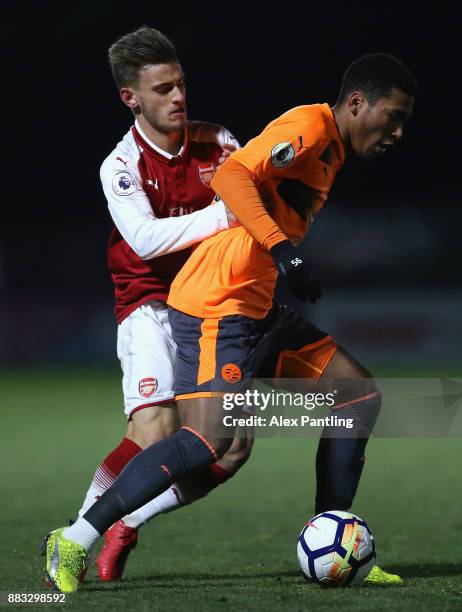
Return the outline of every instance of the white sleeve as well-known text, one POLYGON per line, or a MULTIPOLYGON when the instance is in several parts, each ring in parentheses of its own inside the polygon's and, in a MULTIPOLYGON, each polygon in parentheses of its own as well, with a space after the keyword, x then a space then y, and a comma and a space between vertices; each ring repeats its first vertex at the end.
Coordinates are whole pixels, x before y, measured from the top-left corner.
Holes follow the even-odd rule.
MULTIPOLYGON (((222 126, 214 126, 218 129, 216 133, 217 140, 221 147, 227 144, 233 146, 236 150, 241 148, 239 141, 235 137, 226 127, 222 126)), ((232 228, 242 225, 241 224, 237 217, 227 208, 225 204, 218 196, 215 200, 221 205, 223 205, 225 211, 226 211, 229 227, 232 228)))
POLYGON ((218 134, 218 141, 221 147, 226 144, 234 146, 237 149, 241 148, 241 147, 238 141, 235 137, 228 129, 221 125, 221 129, 218 134))
POLYGON ((222 201, 187 215, 159 219, 155 216, 148 198, 142 187, 138 169, 132 166, 124 169, 114 159, 108 158, 101 167, 100 175, 104 193, 106 197, 110 213, 115 225, 124 239, 139 257, 146 260, 184 249, 222 230, 229 228, 225 206, 222 201))
POLYGON ((216 142, 221 148, 225 145, 231 145, 237 149, 241 148, 239 142, 231 132, 227 128, 222 125, 198 121, 189 121, 189 132, 193 139, 197 141, 208 142, 216 142))

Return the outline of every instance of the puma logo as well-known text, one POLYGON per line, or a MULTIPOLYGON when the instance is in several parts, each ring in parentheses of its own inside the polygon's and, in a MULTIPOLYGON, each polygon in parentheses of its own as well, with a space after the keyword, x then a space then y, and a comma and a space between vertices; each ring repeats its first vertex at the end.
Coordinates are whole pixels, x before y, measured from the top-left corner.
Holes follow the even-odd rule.
POLYGON ((127 166, 127 162, 121 158, 122 157, 117 156, 116 159, 117 160, 121 162, 125 165, 126 168, 127 166))
POLYGON ((298 137, 299 141, 299 147, 298 152, 303 149, 307 149, 310 147, 305 147, 303 144, 303 135, 301 135, 298 137))

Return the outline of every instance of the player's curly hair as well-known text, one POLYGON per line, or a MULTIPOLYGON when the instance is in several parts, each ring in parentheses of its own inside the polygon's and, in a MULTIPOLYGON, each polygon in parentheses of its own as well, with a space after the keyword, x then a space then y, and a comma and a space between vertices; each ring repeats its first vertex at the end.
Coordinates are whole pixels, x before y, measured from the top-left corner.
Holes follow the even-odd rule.
POLYGON ((146 26, 142 27, 119 38, 108 50, 108 57, 113 77, 118 88, 137 85, 140 71, 144 66, 151 65, 178 62, 176 51, 172 42, 160 31, 146 26))
POLYGON ((357 59, 345 70, 336 104, 341 104, 346 101, 348 95, 357 90, 362 92, 372 106, 379 98, 390 96, 393 88, 398 89, 411 96, 415 96, 417 92, 417 85, 413 75, 403 62, 392 55, 384 53, 371 53, 362 56, 357 59))

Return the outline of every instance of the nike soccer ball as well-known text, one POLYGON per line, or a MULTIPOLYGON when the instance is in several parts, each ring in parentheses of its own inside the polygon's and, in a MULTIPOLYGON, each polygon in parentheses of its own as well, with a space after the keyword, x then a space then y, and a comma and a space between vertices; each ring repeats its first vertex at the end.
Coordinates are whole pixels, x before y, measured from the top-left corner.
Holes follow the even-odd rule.
POLYGON ((307 522, 299 536, 297 548, 297 554, 300 566, 305 578, 327 585, 335 586, 356 584, 365 578, 374 564, 376 556, 374 539, 366 523, 359 517, 347 512, 334 510, 321 513, 307 522))

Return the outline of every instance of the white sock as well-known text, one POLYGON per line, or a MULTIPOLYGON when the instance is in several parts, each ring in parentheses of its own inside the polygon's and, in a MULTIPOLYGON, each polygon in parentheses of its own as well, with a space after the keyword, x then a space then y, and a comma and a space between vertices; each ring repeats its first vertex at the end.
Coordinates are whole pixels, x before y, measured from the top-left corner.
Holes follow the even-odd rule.
POLYGON ((63 537, 81 545, 88 551, 89 551, 93 544, 97 541, 100 536, 99 532, 87 521, 80 516, 75 523, 69 527, 66 527, 63 531, 63 537))
POLYGON ((81 508, 78 513, 78 517, 82 517, 87 511, 97 500, 105 491, 97 487, 95 487, 93 481, 86 494, 84 501, 81 508))
POLYGON ((172 486, 155 498, 140 508, 129 515, 125 516, 122 520, 128 527, 137 528, 150 520, 156 516, 163 513, 167 513, 183 505, 183 504, 179 497, 176 487, 172 486))
POLYGON ((90 486, 87 492, 82 506, 78 513, 79 516, 83 516, 86 512, 95 502, 112 484, 115 478, 113 474, 107 468, 104 464, 102 464, 97 468, 90 486))

